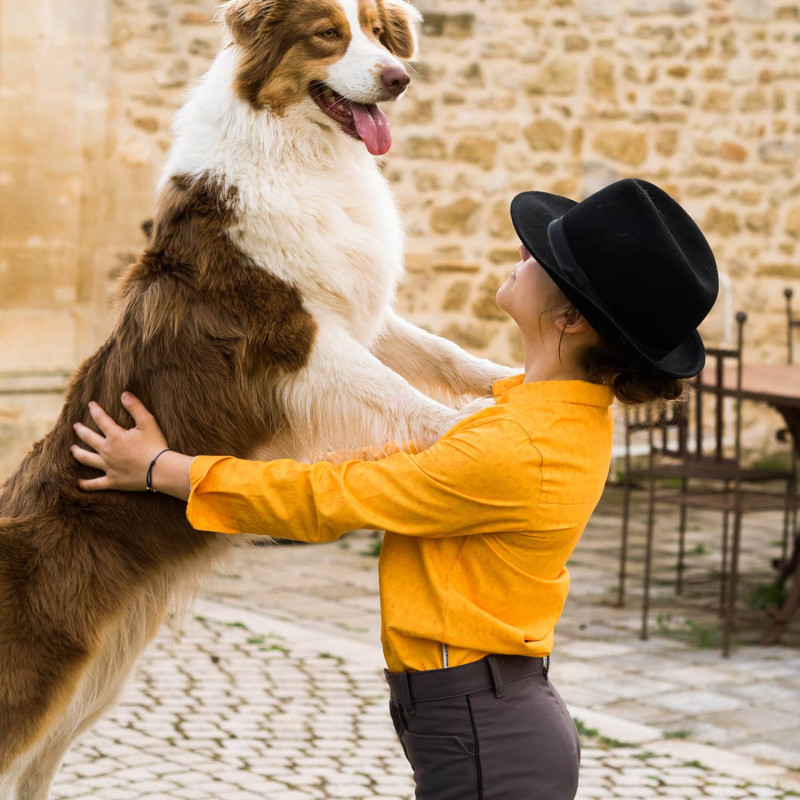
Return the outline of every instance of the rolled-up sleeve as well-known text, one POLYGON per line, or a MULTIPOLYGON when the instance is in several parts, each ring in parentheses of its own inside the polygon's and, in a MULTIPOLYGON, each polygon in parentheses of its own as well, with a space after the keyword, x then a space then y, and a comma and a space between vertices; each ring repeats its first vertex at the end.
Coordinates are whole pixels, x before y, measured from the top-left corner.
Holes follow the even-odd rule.
POLYGON ((461 426, 421 453, 400 452, 378 461, 319 462, 311 465, 289 460, 258 462, 225 457, 200 456, 193 461, 190 474, 191 490, 186 516, 195 529, 232 533, 264 534, 310 542, 331 541, 356 528, 387 529, 399 534, 438 537, 517 530, 524 530, 538 499, 541 483, 541 457, 523 427, 511 420, 492 418, 461 426))

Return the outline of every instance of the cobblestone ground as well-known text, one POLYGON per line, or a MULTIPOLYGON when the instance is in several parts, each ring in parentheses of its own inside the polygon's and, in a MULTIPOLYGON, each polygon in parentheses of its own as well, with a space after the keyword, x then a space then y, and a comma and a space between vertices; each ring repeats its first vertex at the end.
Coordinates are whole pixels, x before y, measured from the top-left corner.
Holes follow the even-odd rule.
MULTIPOLYGON (((409 770, 388 720, 386 688, 374 649, 348 638, 320 635, 276 619, 216 603, 200 601, 192 618, 179 628, 174 622, 165 628, 148 651, 122 702, 70 751, 53 788, 52 799, 87 798, 98 800, 313 800, 320 798, 383 798, 387 800, 409 800, 414 795, 409 770)), ((621 743, 584 729, 580 798, 783 798, 800 796, 795 790, 732 776, 695 758, 666 755, 621 743)))
MULTIPOLYGON (((378 539, 363 531, 330 545, 244 548, 223 565, 182 623, 172 620, 148 649, 120 704, 71 748, 54 785, 51 800, 311 800, 315 798, 411 798, 413 789, 408 767, 387 716, 388 691, 382 676, 375 550, 378 539)), ((700 519, 690 530, 691 567, 684 596, 674 596, 673 530, 666 522, 659 530, 652 636, 646 643, 638 639, 641 542, 634 531, 626 607, 615 607, 619 528, 613 491, 608 493, 571 560, 571 595, 557 631, 551 675, 582 729, 583 755, 579 798, 800 798, 800 619, 793 623, 782 646, 766 648, 757 644, 766 624, 764 612, 743 613, 733 657, 722 660, 718 646, 718 621, 714 609, 718 519, 700 519)), ((745 530, 744 584, 768 580, 778 521, 768 517, 745 530)))

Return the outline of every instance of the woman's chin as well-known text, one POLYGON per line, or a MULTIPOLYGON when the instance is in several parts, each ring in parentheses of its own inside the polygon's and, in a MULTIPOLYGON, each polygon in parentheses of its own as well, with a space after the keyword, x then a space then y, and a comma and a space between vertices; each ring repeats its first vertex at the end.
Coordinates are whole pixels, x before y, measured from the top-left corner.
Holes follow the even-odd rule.
POLYGON ((498 289, 495 297, 496 303, 499 308, 507 313, 507 309, 504 305, 504 300, 507 295, 512 289, 513 284, 515 280, 515 276, 512 274, 507 279, 498 289))

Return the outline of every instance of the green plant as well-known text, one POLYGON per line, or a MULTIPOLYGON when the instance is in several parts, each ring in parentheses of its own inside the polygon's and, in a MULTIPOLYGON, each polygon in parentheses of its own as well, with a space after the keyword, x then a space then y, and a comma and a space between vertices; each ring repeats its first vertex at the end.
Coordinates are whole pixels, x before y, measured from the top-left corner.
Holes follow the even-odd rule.
POLYGON ((371 542, 365 550, 360 551, 360 555, 374 557, 379 557, 381 552, 382 546, 382 537, 378 537, 371 542))
POLYGON ((722 631, 719 625, 702 625, 691 619, 686 619, 679 625, 672 625, 672 614, 657 615, 656 622, 658 630, 661 635, 678 639, 699 648, 709 648, 718 646, 721 642, 722 631))
POLYGON ((595 738, 599 735, 599 731, 596 729, 590 728, 583 723, 580 719, 573 717, 573 721, 578 732, 580 736, 583 736, 595 738))
POLYGON ((692 767, 708 771, 709 767, 708 767, 697 760, 692 760, 684 762, 684 766, 688 767, 692 767))
POLYGON ((664 739, 685 739, 690 737, 692 733, 692 729, 676 729, 678 730, 664 732, 664 739))
POLYGON ((787 594, 787 590, 779 585, 776 579, 768 582, 761 582, 755 585, 748 593, 745 601, 748 608, 754 610, 765 610, 773 608, 779 608, 784 604, 787 594))
POLYGON ((754 469, 762 469, 768 471, 780 471, 787 472, 791 470, 791 454, 787 451, 783 452, 776 452, 763 455, 753 462, 754 469))
POLYGON ((577 718, 573 716, 573 721, 578 732, 581 737, 594 739, 597 745, 607 748, 620 748, 631 747, 632 745, 612 737, 602 736, 597 729, 590 728, 577 718))

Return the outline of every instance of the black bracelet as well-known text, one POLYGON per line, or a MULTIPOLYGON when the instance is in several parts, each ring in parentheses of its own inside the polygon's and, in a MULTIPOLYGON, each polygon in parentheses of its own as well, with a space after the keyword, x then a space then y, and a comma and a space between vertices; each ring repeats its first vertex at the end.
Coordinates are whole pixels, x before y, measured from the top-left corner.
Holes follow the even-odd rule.
POLYGON ((155 464, 159 457, 164 453, 170 450, 170 448, 165 448, 156 455, 151 462, 147 471, 146 476, 146 490, 150 492, 156 492, 157 490, 153 488, 152 483, 152 472, 155 464))

